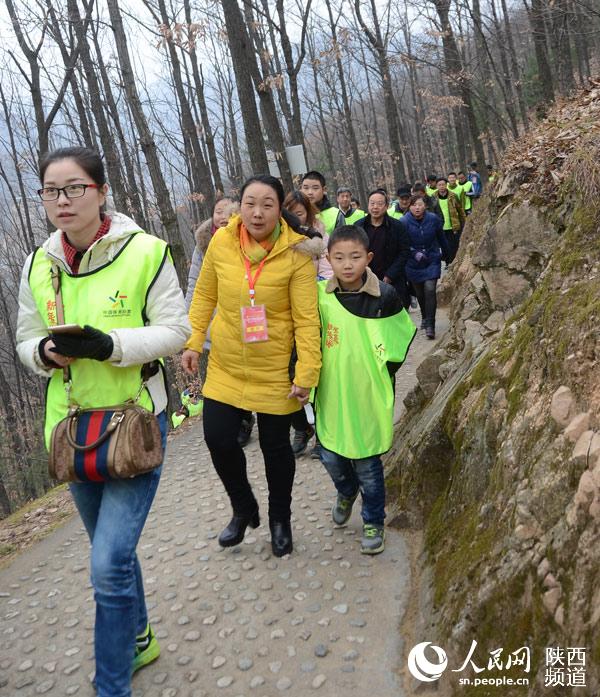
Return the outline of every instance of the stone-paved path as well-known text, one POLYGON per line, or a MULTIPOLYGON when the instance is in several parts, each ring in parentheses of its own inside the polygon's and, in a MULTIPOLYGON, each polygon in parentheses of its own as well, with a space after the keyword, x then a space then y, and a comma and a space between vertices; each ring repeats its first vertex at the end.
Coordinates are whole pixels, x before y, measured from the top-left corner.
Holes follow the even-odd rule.
MULTIPOLYGON (((170 441, 161 483, 138 549, 144 572, 150 619, 163 649, 160 659, 134 676, 133 687, 135 697, 268 697, 292 695, 405 697, 398 676, 402 643, 398 628, 408 601, 410 574, 407 548, 402 533, 388 529, 385 553, 374 558, 359 554, 361 522, 357 505, 347 528, 337 529, 329 518, 334 489, 320 463, 303 456, 298 462, 293 507, 294 554, 282 559, 272 557, 266 514, 266 488, 256 433, 247 448, 249 475, 263 512, 263 523, 256 531, 249 530, 242 545, 222 551, 215 538, 231 517, 228 500, 212 466, 202 436, 200 420, 186 424, 170 441)), ((0 573, 0 696, 94 695, 89 679, 93 672, 93 631, 94 607, 88 572, 88 542, 78 516, 19 557, 0 573)), ((420 359, 435 346, 419 332, 408 361, 397 377, 397 390, 399 401, 414 382, 414 370, 420 359)), ((441 334, 446 324, 443 315, 438 323, 441 334)))

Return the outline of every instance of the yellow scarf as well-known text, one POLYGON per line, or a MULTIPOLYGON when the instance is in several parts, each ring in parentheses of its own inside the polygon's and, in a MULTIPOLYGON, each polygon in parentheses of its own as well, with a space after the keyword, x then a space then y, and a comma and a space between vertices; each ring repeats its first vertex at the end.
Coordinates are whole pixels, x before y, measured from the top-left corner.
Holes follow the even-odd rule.
POLYGON ((269 253, 273 248, 280 234, 281 230, 279 221, 269 237, 259 243, 252 237, 243 223, 240 224, 240 245, 243 253, 250 262, 254 264, 260 263, 269 253))

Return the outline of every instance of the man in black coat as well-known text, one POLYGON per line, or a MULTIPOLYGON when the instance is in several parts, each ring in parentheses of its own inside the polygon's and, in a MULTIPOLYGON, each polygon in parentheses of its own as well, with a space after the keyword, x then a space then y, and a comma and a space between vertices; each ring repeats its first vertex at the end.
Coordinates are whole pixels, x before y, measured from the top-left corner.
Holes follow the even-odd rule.
POLYGON ((399 221, 394 219, 387 214, 389 202, 387 194, 383 189, 376 189, 368 195, 368 215, 355 224, 365 230, 369 239, 369 251, 374 253, 369 266, 379 279, 393 286, 402 300, 405 307, 409 307, 409 296, 406 283, 405 268, 410 250, 410 243, 408 235, 399 221))

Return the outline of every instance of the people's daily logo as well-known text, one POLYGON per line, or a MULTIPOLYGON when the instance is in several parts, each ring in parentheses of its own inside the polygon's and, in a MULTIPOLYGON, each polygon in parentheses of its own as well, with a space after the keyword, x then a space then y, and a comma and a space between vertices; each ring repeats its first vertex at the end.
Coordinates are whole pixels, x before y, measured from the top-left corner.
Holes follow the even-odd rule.
POLYGON ((445 651, 441 648, 432 644, 431 642, 421 642, 412 648, 408 657, 408 668, 413 677, 423 682, 433 682, 439 679, 447 667, 448 661, 445 651), (425 650, 430 646, 430 652, 434 652, 437 657, 437 662, 430 661, 425 655, 425 650))

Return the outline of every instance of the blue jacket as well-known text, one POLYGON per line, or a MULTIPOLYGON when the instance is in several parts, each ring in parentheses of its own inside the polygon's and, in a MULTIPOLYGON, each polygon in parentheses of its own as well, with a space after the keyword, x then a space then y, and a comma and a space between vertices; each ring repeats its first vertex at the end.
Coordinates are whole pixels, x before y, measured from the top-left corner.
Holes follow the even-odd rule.
POLYGON ((469 178, 473 186, 472 190, 470 194, 472 198, 478 198, 482 193, 482 184, 481 177, 478 172, 472 170, 469 174, 469 178))
POLYGON ((432 213, 426 211, 422 220, 417 220, 410 212, 404 215, 399 222, 405 229, 410 240, 410 251, 406 265, 406 276, 408 280, 420 283, 430 279, 435 279, 441 277, 441 260, 448 255, 448 247, 443 231, 443 225, 439 217, 432 213))

